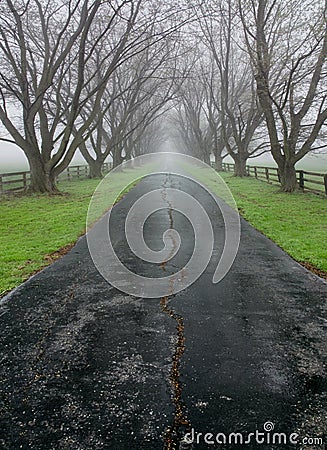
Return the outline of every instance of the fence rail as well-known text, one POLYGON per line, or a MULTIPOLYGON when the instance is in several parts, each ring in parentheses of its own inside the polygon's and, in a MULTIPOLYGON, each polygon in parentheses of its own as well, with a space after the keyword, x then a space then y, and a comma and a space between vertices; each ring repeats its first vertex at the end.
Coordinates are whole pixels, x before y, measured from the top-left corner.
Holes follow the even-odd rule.
POLYGON ((27 189, 30 179, 30 172, 22 172, 6 173, 0 174, 0 194, 11 193, 21 191, 27 189))
MULTIPOLYGON (((307 171, 301 170, 296 170, 297 178, 299 186, 302 190, 307 191, 313 192, 319 194, 323 194, 327 195, 327 174, 307 171)), ((257 179, 263 180, 269 183, 273 183, 280 184, 280 179, 278 169, 273 167, 250 166, 246 166, 246 171, 248 176, 253 176, 257 179)), ((227 172, 233 172, 235 164, 229 163, 223 163, 223 170, 227 172)))
MULTIPOLYGON (((300 188, 306 191, 310 191, 315 193, 327 195, 327 174, 300 170, 296 170, 297 178, 300 188)), ((19 192, 23 191, 27 189, 30 181, 30 171, 20 172, 4 173, 0 174, 0 195, 5 194, 19 192)), ((247 175, 272 183, 280 183, 278 169, 273 167, 249 166, 246 165, 247 175)), ((57 177, 57 182, 88 178, 89 174, 89 165, 77 165, 70 166, 57 177)), ((223 163, 223 170, 227 172, 234 172, 234 164, 230 163, 223 163)), ((103 173, 108 173, 112 168, 112 163, 104 163, 102 169, 103 173)))
MULTIPOLYGON (((25 171, 21 172, 17 172, 5 173, 0 174, 0 195, 21 192, 27 189, 29 185, 31 177, 30 171, 25 171)), ((76 165, 74 166, 68 166, 66 170, 61 173, 57 178, 57 182, 68 181, 79 179, 85 179, 89 177, 89 165, 76 165)), ((109 172, 112 168, 112 163, 103 163, 102 171, 104 174, 109 172)))

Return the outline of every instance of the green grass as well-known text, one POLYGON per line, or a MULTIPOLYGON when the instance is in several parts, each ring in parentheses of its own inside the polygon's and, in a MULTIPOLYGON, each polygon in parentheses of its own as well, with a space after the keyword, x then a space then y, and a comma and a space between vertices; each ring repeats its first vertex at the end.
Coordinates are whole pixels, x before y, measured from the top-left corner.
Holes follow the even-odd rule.
MULTIPOLYGON (((304 176, 305 181, 304 184, 305 190, 310 191, 315 191, 325 194, 325 190, 324 181, 323 175, 327 173, 327 168, 323 165, 319 166, 316 162, 316 166, 308 167, 304 164, 296 167, 297 170, 303 170, 306 172, 311 172, 321 174, 319 175, 313 175, 305 173, 304 176), (315 183, 319 182, 320 184, 315 183)), ((261 180, 266 181, 266 175, 264 169, 265 167, 272 168, 277 168, 277 165, 272 163, 262 164, 263 163, 253 164, 252 165, 250 161, 250 175, 254 177, 255 175, 253 167, 258 167, 258 178, 261 180)), ((270 181, 278 185, 279 185, 277 177, 277 171, 270 171, 270 181)), ((297 175, 298 181, 299 179, 299 175, 297 175)), ((233 170, 230 171, 233 172, 233 170)))
MULTIPOLYGON (((75 242, 79 236, 85 233, 86 217, 91 197, 100 180, 77 180, 70 182, 61 182, 59 186, 62 191, 69 194, 60 196, 35 195, 16 197, 0 197, 0 296, 18 285, 36 271, 52 262, 54 258, 48 256, 75 242)), ((243 217, 255 227, 273 240, 298 261, 310 263, 319 269, 327 272, 327 199, 308 193, 283 194, 279 192, 277 187, 251 178, 238 179, 229 174, 221 174, 231 190, 243 217)), ((148 170, 137 169, 136 173, 128 170, 114 175, 107 186, 107 202, 112 203, 116 200, 116 192, 124 193, 135 184, 135 178, 143 176, 148 170)), ((215 192, 216 176, 212 171, 195 169, 200 180, 215 192)), ((102 201, 99 201, 99 207, 101 212, 102 201)))
MULTIPOLYGON (((69 245, 75 243, 79 236, 85 233, 87 212, 92 195, 100 180, 77 180, 69 182, 60 182, 59 187, 61 192, 65 192, 65 195, 37 195, 0 197, 0 246, 1 250, 0 257, 0 297, 28 278, 32 274, 52 262, 60 253, 56 255, 51 255, 69 245)), ((106 194, 107 205, 114 204, 118 192, 120 197, 135 185, 134 176, 142 177, 142 170, 138 169, 135 171, 127 170, 122 173, 114 174, 106 185, 107 189, 106 194)))
MULTIPOLYGON (((234 197, 241 215, 255 227, 275 242, 297 261, 311 265, 322 271, 327 272, 327 198, 315 194, 298 192, 291 194, 281 193, 277 186, 251 178, 239 178, 227 173, 220 173, 230 189, 234 197)), ((197 174, 199 180, 208 186, 215 193, 215 174, 206 170, 199 170, 197 174)))
POLYGON ((225 175, 224 178, 232 192, 243 217, 259 230, 274 241, 297 261, 309 263, 319 269, 327 272, 327 199, 318 196, 310 193, 299 193, 287 194, 280 192, 277 188, 266 183, 251 179, 238 179, 234 177, 225 175))

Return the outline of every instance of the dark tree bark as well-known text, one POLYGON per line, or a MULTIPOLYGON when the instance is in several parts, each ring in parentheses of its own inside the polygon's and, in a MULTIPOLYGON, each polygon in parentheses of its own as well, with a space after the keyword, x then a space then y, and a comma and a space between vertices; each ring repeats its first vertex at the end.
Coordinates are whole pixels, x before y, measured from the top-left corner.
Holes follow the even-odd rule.
POLYGON ((223 157, 222 159, 221 152, 219 155, 216 151, 215 153, 215 170, 218 171, 223 171, 223 165, 222 167, 223 161, 223 157))
POLYGON ((210 156, 211 155, 207 153, 209 152, 204 152, 203 155, 203 160, 206 164, 211 165, 210 156))
POLYGON ((234 175, 238 177, 246 177, 247 175, 246 165, 247 161, 247 156, 243 153, 241 154, 236 154, 232 155, 234 162, 234 175))
POLYGON ((113 168, 116 168, 122 164, 124 160, 124 158, 122 155, 122 150, 120 146, 118 147, 120 148, 115 148, 113 152, 113 168))
POLYGON ((284 163, 279 165, 278 167, 278 171, 280 179, 282 190, 283 192, 287 192, 289 193, 294 192, 297 188, 298 190, 299 186, 297 180, 295 165, 292 163, 287 162, 289 161, 284 161, 284 163))
POLYGON ((32 155, 29 152, 28 159, 30 170, 31 175, 30 184, 27 191, 31 193, 55 193, 59 191, 56 186, 56 182, 54 174, 46 169, 44 162, 40 159, 38 154, 32 155))
MULTIPOLYGON (((4 13, 0 19, 0 119, 15 143, 24 151, 31 164, 32 179, 30 189, 35 192, 56 192, 55 179, 68 166, 81 142, 85 141, 92 130, 106 87, 114 72, 136 54, 140 54, 150 45, 149 40, 150 33, 158 19, 143 11, 148 26, 137 28, 136 24, 143 0, 117 1, 114 6, 109 2, 83 0, 54 2, 50 0, 40 1, 16 2, 6 0, 2 9, 4 13), (21 118, 6 105, 12 101, 20 104, 21 118), (98 49, 102 50, 99 63, 95 64, 94 55, 98 49), (82 111, 89 111, 85 120, 81 120, 82 111), (94 108, 88 108, 90 101, 94 108), (30 21, 34 21, 34 26, 30 26, 30 21), (19 3, 27 5, 20 8, 19 3)), ((97 161, 90 172, 100 175, 97 161)), ((158 41, 163 37, 153 31, 158 41)), ((169 30, 176 29, 183 25, 179 24, 169 30)))
POLYGON ((103 178, 102 169, 103 166, 103 162, 102 161, 94 160, 93 161, 88 163, 89 167, 89 178, 93 179, 98 178, 103 178))
POLYGON ((79 147, 79 149, 82 155, 86 161, 89 167, 89 178, 101 178, 103 177, 102 170, 103 165, 107 156, 107 154, 103 154, 100 152, 97 153, 95 158, 92 157, 88 150, 85 142, 82 142, 79 147))
POLYGON ((239 0, 239 8, 245 34, 246 44, 256 70, 256 83, 258 96, 264 115, 268 131, 272 156, 277 163, 282 191, 287 192, 292 192, 298 188, 296 177, 295 164, 311 151, 314 143, 319 137, 321 130, 327 119, 326 93, 320 94, 323 87, 321 79, 326 69, 327 47, 327 24, 326 20, 327 2, 322 2, 309 32, 302 35, 297 30, 309 19, 303 15, 299 4, 299 11, 295 10, 292 3, 289 10, 280 15, 280 7, 289 6, 280 0, 276 0, 271 6, 267 0, 260 0, 252 5, 250 18, 243 8, 243 2, 239 0), (278 64, 274 63, 272 58, 279 41, 287 39, 284 53, 279 55, 278 64), (289 16, 293 17, 294 26, 292 30, 287 29, 285 20, 289 16))

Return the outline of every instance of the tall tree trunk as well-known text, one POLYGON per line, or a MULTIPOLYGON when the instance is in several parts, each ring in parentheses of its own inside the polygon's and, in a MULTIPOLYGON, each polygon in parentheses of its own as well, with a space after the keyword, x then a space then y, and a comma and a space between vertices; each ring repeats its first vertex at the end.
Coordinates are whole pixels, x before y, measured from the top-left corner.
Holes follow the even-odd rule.
POLYGON ((223 171, 223 167, 222 164, 223 160, 221 156, 221 154, 217 154, 216 152, 215 157, 215 170, 218 171, 223 171))
POLYGON ((113 168, 119 167, 118 166, 122 163, 124 159, 121 154, 121 149, 115 149, 113 152, 113 168))
POLYGON ((92 159, 88 161, 89 169, 89 178, 93 179, 98 178, 103 178, 102 170, 103 162, 104 161, 98 160, 94 160, 92 159))
POLYGON ((28 155, 27 154, 30 168, 31 178, 27 191, 33 193, 57 193, 58 191, 56 184, 55 176, 50 172, 52 171, 47 170, 45 165, 40 156, 41 155, 28 155))
POLYGON ((104 160, 98 157, 95 159, 91 156, 84 141, 79 144, 79 149, 82 155, 86 161, 89 167, 89 178, 102 178, 102 167, 104 160))
POLYGON ((210 154, 209 154, 205 152, 203 154, 203 160, 206 164, 210 166, 211 164, 210 158, 210 154))
POLYGON ((233 154, 234 164, 235 162, 234 169, 234 175, 238 177, 243 177, 247 176, 247 172, 246 167, 247 158, 242 156, 238 154, 234 155, 233 154))
POLYGON ((283 163, 278 165, 278 171, 280 179, 281 185, 281 190, 284 192, 293 192, 298 188, 298 184, 296 175, 296 171, 294 163, 291 161, 284 160, 283 163))

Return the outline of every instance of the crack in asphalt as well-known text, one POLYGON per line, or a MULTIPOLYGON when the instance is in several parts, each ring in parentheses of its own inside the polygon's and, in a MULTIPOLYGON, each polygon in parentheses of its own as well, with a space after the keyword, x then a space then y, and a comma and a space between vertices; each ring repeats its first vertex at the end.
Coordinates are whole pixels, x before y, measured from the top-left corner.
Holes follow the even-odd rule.
MULTIPOLYGON (((172 365, 169 378, 173 389, 173 401, 175 409, 174 419, 172 425, 167 427, 164 437, 164 450, 177 450, 177 445, 179 445, 178 449, 189 449, 192 447, 181 440, 185 434, 191 431, 191 424, 187 417, 186 407, 182 399, 183 386, 180 379, 181 377, 180 368, 181 360, 185 351, 185 331, 184 318, 175 312, 172 308, 168 307, 169 297, 173 296, 174 289, 174 278, 172 277, 170 284, 170 292, 168 296, 162 297, 160 302, 161 310, 176 322, 177 337, 175 342, 174 351, 172 358, 172 365), (184 434, 180 433, 184 426, 184 434)), ((174 229, 173 210, 173 205, 167 198, 166 186, 168 175, 163 185, 162 198, 168 204, 169 225, 170 229, 174 229)), ((173 237, 173 248, 168 258, 159 265, 166 272, 166 264, 173 255, 176 249, 177 243, 173 237)))
MULTIPOLYGON (((166 296, 161 299, 160 303, 162 311, 174 320, 176 321, 177 337, 174 353, 172 357, 172 367, 170 373, 170 381, 173 388, 173 401, 175 409, 173 424, 167 428, 165 433, 164 450, 170 450, 177 449, 176 445, 180 442, 179 439, 183 437, 178 435, 181 427, 185 427, 185 431, 183 435, 191 431, 191 424, 187 417, 186 407, 182 399, 182 395, 183 387, 180 379, 181 375, 180 370, 181 359, 185 351, 185 334, 184 336, 185 329, 183 317, 175 313, 174 310, 168 307, 169 296, 166 296)), ((183 448, 187 448, 184 445, 183 448)))
MULTIPOLYGON (((130 266, 136 273, 140 270, 153 276, 169 276, 165 292, 152 302, 126 295, 109 285, 98 272, 91 258, 85 236, 76 246, 75 250, 25 284, 1 303, 0 315, 6 307, 8 313, 1 316, 0 337, 1 344, 0 367, 0 448, 9 450, 26 449, 98 450, 103 449, 186 450, 190 444, 180 440, 190 424, 202 441, 193 448, 205 449, 204 433, 218 431, 227 435, 231 432, 248 433, 262 428, 266 420, 275 423, 275 432, 324 439, 326 428, 325 311, 326 284, 300 267, 269 240, 242 221, 242 240, 237 258, 227 277, 215 287, 211 283, 213 266, 209 266, 196 283, 178 294, 174 294, 181 277, 188 275, 187 269, 180 269, 194 247, 191 227, 176 210, 175 197, 170 195, 171 186, 191 193, 208 209, 220 243, 222 222, 202 193, 185 180, 180 183, 171 175, 144 181, 116 210, 113 238, 117 249, 121 246, 121 226, 131 203, 143 193, 158 189, 163 209, 160 214, 147 224, 144 236, 150 247, 162 248, 162 233, 170 223, 174 228, 168 235, 166 259, 173 246, 173 237, 179 245, 177 231, 181 230, 183 246, 177 256, 164 264, 165 270, 151 264, 145 265, 136 259, 130 266), (162 201, 161 191, 175 208, 162 201)), ((276 450, 282 447, 276 443, 262 447, 276 450)), ((236 444, 228 448, 242 448, 236 444)))

